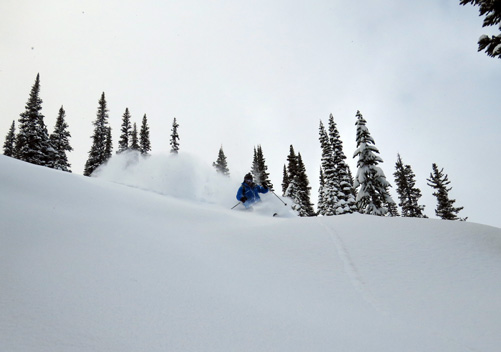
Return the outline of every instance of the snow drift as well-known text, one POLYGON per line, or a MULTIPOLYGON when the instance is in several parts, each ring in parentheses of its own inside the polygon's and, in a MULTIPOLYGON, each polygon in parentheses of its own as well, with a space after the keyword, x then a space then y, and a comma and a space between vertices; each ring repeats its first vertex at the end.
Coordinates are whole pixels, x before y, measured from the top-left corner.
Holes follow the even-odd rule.
MULTIPOLYGON (((165 195, 161 178, 145 183, 151 171, 144 168, 121 174, 134 188, 103 180, 111 170, 104 170, 98 178, 90 178, 47 169, 0 156, 1 223, 0 240, 0 351, 328 351, 441 351, 498 351, 501 345, 501 303, 499 296, 501 285, 501 229, 469 223, 422 219, 388 218, 358 215, 317 218, 274 218, 255 213, 230 211, 220 203, 203 202, 207 190, 195 191, 184 177, 176 181, 179 187, 193 191, 186 199, 181 194, 165 195)), ((210 177, 197 162, 185 162, 197 177, 210 177)))

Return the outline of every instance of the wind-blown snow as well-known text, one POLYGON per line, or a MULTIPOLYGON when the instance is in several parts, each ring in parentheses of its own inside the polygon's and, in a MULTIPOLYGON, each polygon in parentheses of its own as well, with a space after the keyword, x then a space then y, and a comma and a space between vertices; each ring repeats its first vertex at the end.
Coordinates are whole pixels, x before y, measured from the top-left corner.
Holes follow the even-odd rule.
MULTIPOLYGON (((317 218, 274 218, 261 212, 232 211, 225 205, 232 204, 239 181, 223 180, 221 193, 216 187, 212 170, 189 158, 165 161, 168 156, 152 157, 140 167, 127 167, 115 158, 94 179, 39 167, 1 156, 0 161, 1 220, 0 240, 0 351, 118 351, 314 351, 429 352, 498 351, 501 345, 501 299, 501 229, 464 222, 351 215, 317 218), (193 178, 172 176, 173 170, 188 170, 193 178), (232 196, 227 202, 222 198, 226 192, 232 196)), ((271 202, 273 195, 262 200, 271 202)))
MULTIPOLYGON (((235 210, 247 210, 236 200, 236 194, 244 175, 237 179, 233 176, 229 177, 217 173, 213 167, 203 162, 194 156, 186 153, 172 154, 158 154, 143 156, 138 152, 130 151, 115 155, 105 164, 97 169, 92 176, 105 180, 170 196, 180 199, 218 205, 228 209, 236 205, 235 210)), ((291 209, 292 202, 290 198, 280 197, 270 192, 259 196, 265 201, 256 205, 251 210, 259 214, 270 216, 275 213, 283 217, 294 217, 298 214, 291 209)))
POLYGON ((146 157, 135 151, 129 151, 115 155, 104 165, 94 172, 93 176, 106 180, 139 188, 182 199, 226 205, 234 205, 237 201, 235 197, 237 181, 217 173, 213 167, 204 163, 193 156, 185 153, 177 154, 153 154, 146 157))

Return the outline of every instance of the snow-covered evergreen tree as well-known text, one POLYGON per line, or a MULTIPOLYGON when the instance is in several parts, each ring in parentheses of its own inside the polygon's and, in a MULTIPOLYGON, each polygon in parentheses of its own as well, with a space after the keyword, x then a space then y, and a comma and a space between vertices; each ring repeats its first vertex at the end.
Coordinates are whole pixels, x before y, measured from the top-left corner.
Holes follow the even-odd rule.
POLYGON ((273 185, 269 178, 269 174, 267 171, 268 168, 265 162, 265 159, 263 153, 262 148, 259 144, 256 149, 254 147, 254 152, 253 161, 251 169, 251 173, 253 177, 255 183, 262 185, 272 190, 273 190, 273 185))
POLYGON ((105 162, 111 158, 112 156, 113 147, 112 138, 112 129, 109 125, 107 128, 105 146, 105 154, 104 152, 105 158, 105 162))
POLYGON ((297 162, 297 157, 294 150, 293 145, 290 145, 290 149, 289 154, 287 157, 287 171, 288 183, 285 191, 283 195, 290 198, 296 203, 297 201, 296 196, 298 187, 297 182, 298 167, 297 162))
POLYGON ((68 125, 65 120, 66 114, 62 105, 59 110, 58 115, 54 129, 53 133, 50 136, 50 143, 52 147, 55 151, 53 160, 52 161, 52 167, 62 171, 71 172, 71 165, 68 161, 67 153, 73 150, 69 142, 71 135, 68 129, 68 125))
POLYGON ((424 214, 424 205, 419 205, 418 202, 421 197, 421 192, 419 188, 415 187, 416 182, 415 180, 415 176, 410 165, 404 165, 399 153, 395 167, 397 171, 394 173, 395 183, 397 186, 396 190, 399 198, 399 206, 402 208, 402 217, 408 217, 427 218, 424 214))
POLYGON ((140 149, 138 134, 137 130, 137 126, 135 122, 134 121, 131 135, 131 140, 130 149, 135 151, 139 151, 140 149))
POLYGON ((285 196, 287 189, 290 183, 290 179, 288 174, 286 165, 284 164, 283 172, 282 189, 282 195, 285 196))
MULTIPOLYGON (((393 202, 389 202, 385 204, 385 205, 388 210, 388 216, 395 217, 399 217, 400 215, 397 204, 393 202)), ((386 188, 386 191, 389 195, 389 186, 390 188, 389 184, 386 188)))
POLYGON ((222 146, 221 146, 218 153, 218 157, 216 161, 217 162, 213 162, 213 166, 216 170, 219 173, 226 176, 230 176, 229 171, 227 163, 227 159, 224 153, 223 148, 222 146))
POLYGON ((354 183, 355 188, 360 187, 357 197, 357 206, 362 213, 381 216, 387 215, 388 211, 386 204, 395 203, 386 189, 391 186, 387 180, 382 169, 376 165, 384 161, 378 155, 379 151, 375 145, 374 139, 372 138, 366 125, 366 121, 363 117, 359 110, 356 112, 357 121, 356 123, 357 129, 356 136, 357 148, 352 157, 358 157, 357 166, 358 168, 354 183))
POLYGON ((179 141, 179 136, 177 130, 179 126, 179 125, 176 120, 176 118, 174 118, 171 131, 170 146, 171 144, 171 153, 173 153, 177 154, 179 151, 179 144, 178 139, 179 141))
POLYGON ((3 147, 3 155, 11 157, 15 157, 15 150, 16 138, 15 125, 15 121, 13 121, 9 131, 7 135, 6 136, 5 141, 3 147))
POLYGON ((453 187, 446 187, 451 183, 448 179, 448 175, 443 175, 443 167, 439 172, 437 164, 433 163, 432 166, 432 173, 430 173, 430 178, 427 179, 428 185, 436 191, 432 194, 437 198, 437 207, 435 211, 436 216, 442 219, 447 220, 465 220, 468 218, 460 218, 456 215, 465 207, 460 207, 456 208, 452 205, 456 202, 456 200, 450 199, 448 193, 453 187))
POLYGON ((142 121, 142 123, 140 133, 140 142, 139 140, 140 147, 140 151, 142 155, 148 154, 149 151, 151 151, 151 146, 149 128, 146 114, 144 114, 142 121))
POLYGON ((47 166, 50 162, 52 148, 50 144, 48 132, 44 121, 44 117, 41 112, 42 106, 42 100, 39 96, 40 90, 40 77, 38 73, 35 82, 31 90, 29 99, 25 107, 26 111, 20 114, 19 125, 19 132, 16 138, 16 158, 33 164, 47 166))
POLYGON ((125 151, 129 149, 130 145, 129 144, 131 133, 131 118, 130 113, 128 108, 126 108, 122 118, 121 133, 118 145, 118 148, 117 153, 120 153, 125 151))
POLYGON ((336 215, 336 209, 339 199, 338 200, 339 186, 336 170, 336 166, 334 158, 334 154, 330 140, 322 121, 320 121, 319 134, 319 138, 322 151, 321 160, 321 164, 323 172, 324 181, 322 203, 318 203, 319 215, 328 216, 336 215))
POLYGON ((297 190, 296 196, 293 198, 297 199, 297 203, 298 207, 294 210, 298 211, 299 216, 306 217, 315 216, 316 214, 314 210, 313 205, 310 200, 310 194, 311 188, 308 180, 305 166, 302 160, 301 154, 298 152, 297 158, 297 162, 298 172, 296 176, 297 190))
POLYGON ((97 115, 96 119, 93 123, 94 127, 94 132, 92 138, 93 143, 89 152, 89 157, 85 165, 84 172, 84 176, 90 176, 94 170, 98 168, 102 164, 111 156, 110 152, 111 142, 111 138, 109 138, 111 131, 108 127, 108 110, 104 92, 103 92, 99 101, 97 115))
POLYGON ((289 154, 287 158, 288 162, 288 166, 286 171, 289 183, 283 196, 290 197, 293 203, 292 209, 298 212, 298 216, 314 216, 316 215, 313 209, 313 206, 310 201, 310 193, 311 187, 309 187, 309 183, 306 172, 305 167, 300 154, 296 155, 293 147, 291 144, 289 154))
POLYGON ((261 171, 259 166, 257 152, 256 147, 254 147, 253 154, 253 159, 250 173, 253 177, 254 182, 257 184, 261 184, 260 171, 261 171))
MULTIPOLYGON (((355 200, 356 200, 358 194, 356 189, 354 186, 354 179, 352 175, 351 170, 349 167, 347 167, 348 179, 351 188, 352 194, 355 200)), ((353 211, 358 211, 358 208, 355 202, 356 210, 353 211)))
POLYGON ((320 167, 319 176, 319 185, 318 194, 317 213, 320 214, 325 214, 325 185, 325 179, 322 167, 320 167))
POLYGON ((335 210, 337 215, 352 213, 357 210, 356 201, 353 192, 353 184, 350 177, 349 167, 345 161, 346 157, 343 150, 343 145, 335 122, 332 114, 330 114, 329 121, 329 139, 332 146, 333 158, 336 170, 335 174, 337 178, 336 184, 338 193, 337 194, 338 201, 335 206, 335 210))
MULTIPOLYGON (((460 0, 460 5, 465 5, 469 3, 475 6, 479 6, 479 10, 480 16, 485 16, 483 23, 483 28, 500 24, 501 20, 501 0, 460 0)), ((501 58, 501 34, 491 36, 483 35, 478 39, 478 51, 484 50, 488 56, 501 58)), ((501 31, 501 26, 498 27, 501 31)))

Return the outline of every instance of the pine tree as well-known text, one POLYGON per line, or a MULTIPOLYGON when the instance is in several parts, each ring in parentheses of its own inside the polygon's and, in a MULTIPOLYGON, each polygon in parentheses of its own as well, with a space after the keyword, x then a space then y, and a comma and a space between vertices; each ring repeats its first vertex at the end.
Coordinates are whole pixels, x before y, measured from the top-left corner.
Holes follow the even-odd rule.
MULTIPOLYGON (((392 202, 389 202, 385 203, 385 205, 388 210, 388 212, 387 214, 392 217, 399 217, 400 215, 398 208, 396 203, 392 202)), ((389 195, 389 186, 390 188, 389 184, 386 188, 386 191, 389 195)))
POLYGON ((52 167, 56 169, 68 172, 72 172, 70 169, 71 165, 68 161, 66 153, 73 150, 69 142, 71 135, 67 129, 69 127, 65 120, 66 114, 62 105, 59 111, 58 116, 56 122, 53 133, 50 136, 50 142, 55 151, 52 167))
MULTIPOLYGON (((497 25, 501 22, 501 0, 460 0, 460 5, 465 5, 469 3, 475 6, 479 6, 479 10, 480 16, 485 16, 483 23, 483 27, 487 27, 497 25)), ((501 58, 501 34, 491 36, 483 35, 479 38, 478 45, 478 51, 484 50, 488 56, 493 57, 501 58)), ((501 31, 501 26, 499 28, 501 31)))
POLYGON ((464 207, 457 207, 459 208, 452 207, 456 200, 449 199, 448 193, 453 187, 446 187, 451 183, 448 179, 448 175, 443 175, 443 167, 439 172, 437 165, 433 162, 432 169, 432 173, 430 173, 430 178, 426 180, 430 183, 427 184, 435 190, 433 194, 437 199, 437 207, 435 211, 436 216, 442 219, 447 220, 465 220, 468 218, 458 218, 457 215, 464 207))
POLYGON ((288 174, 286 165, 284 164, 283 172, 282 189, 282 195, 285 196, 285 194, 290 183, 290 179, 288 174))
MULTIPOLYGON (((316 215, 313 209, 313 206, 310 201, 310 193, 311 187, 309 187, 309 183, 306 172, 305 167, 300 154, 296 155, 293 147, 291 144, 289 154, 287 158, 288 162, 287 170, 284 167, 284 175, 286 174, 288 184, 284 193, 284 196, 291 198, 293 203, 292 208, 297 211, 299 216, 314 216, 316 215)), ((286 182, 283 182, 282 187, 286 186, 286 182)))
POLYGON ((406 217, 427 218, 424 214, 424 205, 419 205, 418 202, 421 195, 420 189, 415 187, 415 176, 410 165, 404 165, 400 156, 398 153, 397 161, 395 166, 396 170, 394 174, 395 180, 395 184, 398 186, 396 190, 400 201, 399 205, 402 210, 402 216, 406 217))
POLYGON ((171 135, 170 143, 171 147, 171 153, 173 153, 177 154, 179 151, 179 144, 178 139, 179 141, 179 136, 177 130, 179 126, 179 125, 176 120, 176 118, 174 118, 171 131, 172 132, 171 135))
POLYGON ((294 150, 293 145, 290 145, 289 155, 287 157, 287 179, 288 183, 285 185, 285 183, 281 186, 287 186, 285 188, 284 196, 292 198, 294 202, 294 197, 297 192, 297 178, 298 172, 297 157, 294 150))
POLYGON ((105 162, 109 160, 112 156, 113 147, 112 138, 112 128, 108 126, 107 129, 106 133, 105 150, 104 154, 105 160, 105 162))
POLYGON ((131 118, 128 107, 126 109, 122 118, 121 133, 119 141, 117 153, 120 153, 125 151, 129 149, 129 138, 131 134, 131 118))
POLYGON ((256 148, 258 149, 254 148, 254 154, 253 161, 251 169, 251 173, 253 176, 254 182, 258 184, 263 185, 272 190, 273 190, 273 185, 269 179, 269 174, 267 171, 268 168, 265 162, 265 159, 263 153, 262 148, 259 144, 256 148))
POLYGON ((350 176, 349 166, 345 162, 346 157, 343 150, 343 145, 335 122, 332 114, 330 114, 329 121, 329 139, 332 146, 333 158, 335 169, 337 193, 338 202, 335 205, 335 211, 337 215, 352 213, 357 210, 356 201, 353 192, 353 185, 350 176))
POLYGON ((322 121, 320 121, 319 132, 319 136, 320 144, 322 149, 321 164, 323 171, 324 182, 322 204, 318 203, 319 215, 328 216, 336 215, 336 208, 338 201, 339 186, 334 157, 334 154, 331 143, 322 121))
POLYGON ((260 169, 259 169, 257 153, 256 147, 254 147, 253 154, 253 159, 250 173, 253 177, 254 182, 258 184, 261 184, 260 173, 260 169))
POLYGON ((137 127, 135 122, 134 121, 131 135, 131 142, 130 149, 135 151, 139 151, 140 149, 139 141, 138 136, 137 127))
MULTIPOLYGON (((350 184, 352 194, 355 200, 356 200, 358 194, 356 189, 354 186, 354 179, 352 175, 351 171, 349 167, 346 168, 348 175, 348 180, 350 184)), ((358 211, 358 208, 355 210, 353 211, 358 211)))
POLYGON ((16 134, 15 131, 15 121, 13 121, 10 129, 5 139, 4 146, 3 144, 4 155, 7 156, 11 157, 15 157, 16 134))
POLYGON ((151 151, 151 146, 149 130, 146 113, 144 114, 142 121, 142 123, 140 133, 140 150, 142 155, 148 154, 149 151, 151 151))
POLYGON ((98 106, 97 117, 93 124, 95 126, 94 133, 92 137, 93 143, 89 152, 89 157, 85 165, 84 172, 84 176, 90 176, 94 170, 98 168, 102 164, 111 156, 110 152, 111 148, 111 131, 108 127, 108 114, 107 105, 104 92, 103 92, 99 101, 98 106))
POLYGON ((355 189, 360 187, 357 197, 357 206, 362 213, 383 216, 387 214, 388 210, 384 205, 395 203, 387 190, 390 185, 386 178, 382 169, 377 166, 383 160, 378 156, 379 152, 372 137, 366 125, 366 121, 358 110, 356 116, 357 136, 356 134, 357 149, 354 153, 353 157, 358 157, 357 165, 358 169, 354 184, 355 189))
POLYGON ((325 206, 326 203, 325 198, 325 178, 324 173, 322 167, 320 167, 319 178, 318 202, 317 205, 317 213, 321 215, 325 215, 326 211, 325 206))
POLYGON ((294 210, 297 210, 299 215, 303 217, 308 217, 315 216, 316 214, 313 208, 313 205, 310 200, 310 194, 311 188, 309 184, 305 167, 300 153, 298 153, 297 158, 297 162, 298 172, 296 176, 297 192, 294 198, 297 200, 298 207, 294 210))
POLYGON ((46 166, 50 161, 50 154, 52 150, 50 144, 48 132, 44 122, 44 117, 41 112, 42 106, 42 100, 39 96, 40 90, 40 78, 38 73, 35 82, 31 90, 29 99, 25 107, 26 111, 20 114, 19 125, 19 132, 16 138, 16 158, 33 164, 46 166))
POLYGON ((227 159, 224 153, 222 145, 219 150, 218 157, 216 161, 217 162, 213 162, 213 166, 216 170, 219 173, 226 176, 230 176, 229 171, 227 164, 227 159))

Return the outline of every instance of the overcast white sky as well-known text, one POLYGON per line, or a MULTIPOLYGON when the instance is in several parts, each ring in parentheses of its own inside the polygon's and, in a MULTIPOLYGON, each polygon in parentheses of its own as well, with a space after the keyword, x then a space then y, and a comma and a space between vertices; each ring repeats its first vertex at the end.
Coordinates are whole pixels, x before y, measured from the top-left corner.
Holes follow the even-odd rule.
POLYGON ((494 30, 481 28, 482 21, 475 6, 459 6, 459 0, 305 1, 239 1, 205 1, 197 0, 167 1, 3 0, 0 4, 0 136, 4 139, 13 120, 17 121, 24 108, 37 73, 41 76, 41 95, 46 123, 51 133, 60 107, 64 105, 75 151, 69 154, 73 172, 82 173, 89 149, 100 94, 105 91, 116 150, 122 116, 127 106, 138 125, 146 112, 149 121, 153 152, 168 152, 171 123, 174 117, 178 119, 181 152, 190 152, 211 163, 216 160, 219 147, 223 145, 231 173, 238 181, 250 168, 254 146, 261 144, 275 188, 279 189, 290 143, 303 155, 312 189, 312 200, 315 204, 321 153, 318 140, 318 126, 321 119, 326 123, 330 112, 335 116, 352 172, 356 173, 356 160, 351 158, 355 148, 355 113, 361 111, 384 161, 381 165, 391 183, 398 152, 415 172, 428 216, 433 217, 436 201, 426 183, 433 162, 444 168, 454 186, 449 196, 465 209, 458 215, 468 216, 470 221, 501 227, 498 201, 501 197, 498 184, 501 172, 499 149, 501 61, 476 52, 478 36, 494 30))

